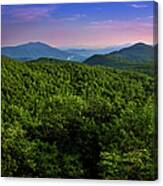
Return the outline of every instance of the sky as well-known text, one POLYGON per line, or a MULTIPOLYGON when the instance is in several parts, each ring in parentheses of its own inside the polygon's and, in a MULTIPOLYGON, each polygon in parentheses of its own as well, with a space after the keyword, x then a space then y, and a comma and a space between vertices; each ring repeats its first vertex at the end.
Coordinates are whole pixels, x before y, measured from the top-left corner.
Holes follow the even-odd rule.
POLYGON ((154 15, 153 11, 154 5, 154 1, 144 2, 137 2, 91 3, 62 4, 26 5, 2 5, 1 13, 2 15, 2 33, 1 38, 2 46, 6 46, 38 41, 46 43, 52 46, 59 47, 92 47, 99 48, 103 47, 123 44, 127 43, 144 42, 149 44, 153 44, 153 19, 154 15))

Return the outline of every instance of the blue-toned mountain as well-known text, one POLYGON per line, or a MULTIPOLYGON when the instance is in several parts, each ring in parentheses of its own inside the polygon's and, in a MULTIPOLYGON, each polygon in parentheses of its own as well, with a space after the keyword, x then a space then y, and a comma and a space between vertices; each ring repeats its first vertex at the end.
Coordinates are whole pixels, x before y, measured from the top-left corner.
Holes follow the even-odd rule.
POLYGON ((26 61, 37 59, 43 57, 54 58, 58 59, 69 60, 81 61, 84 59, 79 55, 66 52, 54 47, 52 47, 44 43, 38 42, 29 42, 29 43, 16 46, 4 47, 2 49, 2 55, 4 55, 12 58, 17 60, 26 61))

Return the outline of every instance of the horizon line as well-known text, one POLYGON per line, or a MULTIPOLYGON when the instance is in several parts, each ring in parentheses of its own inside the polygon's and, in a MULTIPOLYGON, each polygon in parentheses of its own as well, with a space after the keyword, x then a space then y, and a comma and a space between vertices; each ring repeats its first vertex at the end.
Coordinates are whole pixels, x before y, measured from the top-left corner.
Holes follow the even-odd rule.
POLYGON ((92 48, 97 49, 110 47, 114 47, 117 46, 130 44, 133 45, 137 43, 143 43, 147 45, 152 45, 152 46, 158 43, 152 42, 154 43, 149 43, 141 40, 129 42, 121 43, 118 44, 118 43, 110 45, 103 46, 97 47, 99 46, 82 45, 81 46, 79 45, 61 45, 63 46, 52 45, 52 44, 45 41, 41 41, 33 40, 31 41, 27 41, 19 43, 11 44, 3 45, 1 42, 1 48, 8 47, 15 47, 28 44, 31 43, 40 43, 45 44, 51 47, 56 48, 81 48, 81 49, 83 48, 94 49, 92 48))

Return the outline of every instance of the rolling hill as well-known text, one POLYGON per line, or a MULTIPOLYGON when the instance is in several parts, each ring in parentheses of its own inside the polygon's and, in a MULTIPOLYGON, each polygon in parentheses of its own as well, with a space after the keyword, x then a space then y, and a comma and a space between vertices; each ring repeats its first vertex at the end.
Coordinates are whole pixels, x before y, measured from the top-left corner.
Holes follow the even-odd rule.
POLYGON ((154 69, 154 47, 143 43, 138 43, 129 47, 121 49, 121 50, 104 55, 95 55, 91 57, 84 61, 85 64, 94 65, 100 65, 105 66, 122 69, 130 70, 136 70, 149 73, 153 73, 154 69))

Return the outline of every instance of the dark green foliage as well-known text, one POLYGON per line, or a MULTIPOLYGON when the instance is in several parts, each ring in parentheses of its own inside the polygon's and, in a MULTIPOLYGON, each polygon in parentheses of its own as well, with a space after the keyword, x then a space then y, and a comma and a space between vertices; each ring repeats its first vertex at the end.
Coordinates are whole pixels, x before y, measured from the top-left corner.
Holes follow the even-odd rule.
POLYGON ((141 63, 142 61, 146 62, 147 61, 154 60, 154 48, 153 46, 142 43, 138 43, 134 45, 133 45, 130 47, 121 49, 121 50, 117 52, 113 52, 112 54, 118 54, 118 56, 123 57, 131 61, 136 61, 141 63))
POLYGON ((115 70, 102 67, 91 67, 86 65, 64 62, 59 62, 56 60, 49 60, 44 58, 39 61, 24 63, 16 62, 4 57, 2 59, 2 176, 33 177, 50 177, 73 178, 121 179, 153 180, 157 178, 157 169, 155 159, 157 149, 154 143, 155 132, 156 134, 154 119, 155 115, 154 104, 154 82, 153 78, 143 74, 115 70))
POLYGON ((142 43, 138 43, 130 47, 122 49, 119 51, 113 52, 109 54, 101 55, 95 55, 89 58, 84 62, 85 64, 94 65, 98 65, 110 67, 118 69, 129 70, 141 72, 154 76, 155 67, 154 64, 154 50, 155 48, 149 45, 147 45, 142 43))

